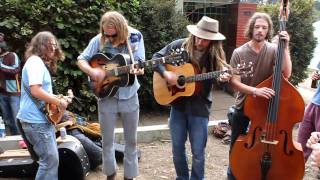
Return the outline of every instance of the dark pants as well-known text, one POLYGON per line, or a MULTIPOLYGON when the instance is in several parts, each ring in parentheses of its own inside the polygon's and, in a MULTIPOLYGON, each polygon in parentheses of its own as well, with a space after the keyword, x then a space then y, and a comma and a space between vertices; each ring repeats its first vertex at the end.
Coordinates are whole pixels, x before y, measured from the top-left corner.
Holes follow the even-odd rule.
MULTIPOLYGON (((239 135, 243 135, 246 134, 249 123, 249 118, 244 115, 243 110, 235 110, 231 117, 231 140, 229 154, 229 158, 233 145, 239 136, 239 135)), ((230 165, 229 165, 227 173, 228 180, 234 180, 237 179, 233 176, 232 171, 230 165)))

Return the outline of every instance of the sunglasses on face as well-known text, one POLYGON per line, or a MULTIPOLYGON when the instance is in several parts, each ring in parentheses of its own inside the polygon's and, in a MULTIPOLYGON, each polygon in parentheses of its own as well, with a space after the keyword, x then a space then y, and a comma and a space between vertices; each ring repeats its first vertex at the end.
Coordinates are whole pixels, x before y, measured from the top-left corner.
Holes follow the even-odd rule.
POLYGON ((104 36, 107 38, 113 37, 111 38, 113 38, 117 37, 117 33, 111 35, 104 32, 104 36))

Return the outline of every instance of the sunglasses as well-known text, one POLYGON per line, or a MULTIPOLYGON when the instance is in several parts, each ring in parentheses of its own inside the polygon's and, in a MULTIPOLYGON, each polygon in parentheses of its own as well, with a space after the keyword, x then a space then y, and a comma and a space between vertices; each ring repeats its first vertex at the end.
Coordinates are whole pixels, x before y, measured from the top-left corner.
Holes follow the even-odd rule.
POLYGON ((114 38, 117 37, 117 33, 111 35, 106 33, 104 33, 104 36, 108 38, 112 38, 110 37, 114 38))

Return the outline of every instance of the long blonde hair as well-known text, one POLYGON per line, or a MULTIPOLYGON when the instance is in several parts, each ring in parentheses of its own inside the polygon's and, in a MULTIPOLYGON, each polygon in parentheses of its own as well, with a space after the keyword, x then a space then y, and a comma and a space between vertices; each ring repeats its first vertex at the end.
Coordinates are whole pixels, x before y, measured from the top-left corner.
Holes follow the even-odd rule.
POLYGON ((65 57, 60 45, 57 40, 57 39, 51 32, 47 31, 43 31, 36 34, 28 45, 27 49, 25 53, 25 59, 27 60, 30 56, 35 55, 39 56, 44 62, 45 64, 49 66, 49 70, 54 73, 56 72, 57 68, 57 61, 60 60, 64 60, 65 57), (56 42, 57 46, 55 50, 54 56, 51 58, 48 57, 47 54, 49 46, 50 40, 52 40, 52 39, 56 42))
POLYGON ((114 27, 116 29, 117 35, 114 39, 113 43, 112 41, 113 46, 117 46, 120 44, 124 43, 127 39, 129 35, 128 25, 127 21, 123 15, 118 12, 114 11, 109 11, 102 15, 100 22, 100 31, 101 35, 100 42, 100 49, 102 49, 104 44, 108 39, 104 36, 104 32, 103 27, 106 26, 114 27))
MULTIPOLYGON (((221 70, 227 65, 226 60, 225 53, 222 46, 222 41, 213 41, 215 40, 211 41, 209 49, 209 54, 212 67, 212 68, 214 67, 217 69, 211 69, 214 70, 221 70), (214 61, 215 59, 215 63, 214 61)), ((187 39, 183 44, 182 47, 187 50, 188 54, 189 54, 189 58, 191 61, 199 66, 199 64, 198 63, 193 61, 194 52, 195 36, 190 33, 188 38, 187 39)))

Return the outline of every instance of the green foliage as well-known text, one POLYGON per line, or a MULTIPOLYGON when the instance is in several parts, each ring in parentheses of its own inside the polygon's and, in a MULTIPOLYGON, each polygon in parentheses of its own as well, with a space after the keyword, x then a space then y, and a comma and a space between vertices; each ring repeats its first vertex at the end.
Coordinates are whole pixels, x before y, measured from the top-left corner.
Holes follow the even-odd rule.
MULTIPOLYGON (((163 48, 167 44, 174 40, 182 37, 186 37, 186 25, 189 23, 185 17, 178 13, 175 9, 175 0, 145 0, 141 1, 141 5, 137 14, 138 18, 132 21, 136 26, 143 34, 146 50, 146 58, 151 59, 153 54, 163 48)), ((139 80, 142 85, 139 92, 139 97, 141 106, 143 110, 157 109, 161 108, 154 100, 152 90, 152 72, 149 68, 145 70, 145 75, 139 77, 139 80)))
POLYGON ((313 14, 315 15, 313 15, 315 20, 318 21, 320 20, 320 1, 315 0, 314 3, 313 14))
MULTIPOLYGON (((290 35, 290 48, 292 64, 292 75, 289 80, 294 85, 296 85, 304 80, 307 76, 307 67, 310 63, 313 56, 313 51, 316 45, 316 40, 313 34, 314 29, 312 25, 313 21, 312 14, 314 0, 296 0, 291 2, 289 18, 287 24, 287 30, 290 35)), ((259 11, 263 11, 268 13, 271 15, 274 25, 275 33, 279 28, 279 19, 278 21, 279 13, 279 4, 272 5, 264 5, 259 7, 259 11)))
MULTIPOLYGON (((58 71, 55 79, 55 92, 65 94, 69 88, 72 89, 76 97, 75 101, 71 106, 71 110, 92 119, 97 119, 97 102, 87 83, 87 76, 77 67, 76 62, 77 57, 87 45, 90 39, 98 33, 100 17, 105 12, 109 10, 117 10, 122 12, 132 26, 140 30, 144 36, 146 51, 146 56, 149 60, 153 53, 161 49, 167 43, 176 38, 184 36, 185 26, 187 22, 185 18, 174 11, 174 0, 131 0, 129 1, 117 0, 34 0, 1 0, 0 7, 0 32, 6 33, 6 40, 11 46, 14 51, 18 53, 19 56, 22 60, 26 45, 37 32, 45 30, 50 31, 57 37, 65 53, 66 57, 65 61, 58 64, 58 71)), ((156 105, 152 95, 152 74, 151 70, 146 70, 146 75, 139 77, 142 87, 139 92, 141 107, 155 107, 156 105)))

